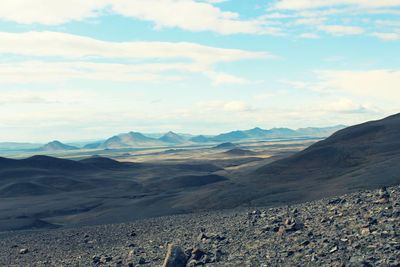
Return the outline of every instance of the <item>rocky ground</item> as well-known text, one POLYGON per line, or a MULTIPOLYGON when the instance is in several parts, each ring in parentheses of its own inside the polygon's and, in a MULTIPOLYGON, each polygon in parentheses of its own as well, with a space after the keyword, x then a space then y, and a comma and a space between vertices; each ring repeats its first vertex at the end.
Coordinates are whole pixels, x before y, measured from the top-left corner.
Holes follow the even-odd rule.
POLYGON ((400 186, 379 190, 358 192, 334 198, 275 208, 242 209, 154 218, 122 224, 94 226, 75 229, 30 233, 13 233, 0 237, 0 266, 162 266, 168 250, 168 258, 165 265, 170 266, 314 266, 400 266, 400 186))

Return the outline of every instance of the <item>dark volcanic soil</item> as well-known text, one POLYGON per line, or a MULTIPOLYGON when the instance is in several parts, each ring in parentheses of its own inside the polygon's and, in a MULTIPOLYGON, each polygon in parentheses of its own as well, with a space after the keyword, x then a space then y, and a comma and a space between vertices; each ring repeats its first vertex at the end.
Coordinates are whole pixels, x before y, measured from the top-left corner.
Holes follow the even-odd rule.
POLYGON ((7 233, 0 237, 0 266, 162 266, 168 244, 173 243, 182 248, 188 256, 186 266, 294 266, 298 265, 327 266, 400 266, 400 185, 386 189, 359 192, 332 198, 294 205, 275 208, 263 208, 252 210, 242 209, 154 218, 128 223, 77 228, 73 229, 31 233, 7 233))

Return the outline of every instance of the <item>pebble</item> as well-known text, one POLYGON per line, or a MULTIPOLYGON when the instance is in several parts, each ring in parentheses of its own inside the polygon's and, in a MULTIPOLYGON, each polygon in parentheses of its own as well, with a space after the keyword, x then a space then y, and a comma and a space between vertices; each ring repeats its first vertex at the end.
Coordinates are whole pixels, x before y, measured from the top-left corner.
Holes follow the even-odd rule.
POLYGON ((24 248, 19 250, 19 254, 24 254, 28 253, 28 249, 24 248))

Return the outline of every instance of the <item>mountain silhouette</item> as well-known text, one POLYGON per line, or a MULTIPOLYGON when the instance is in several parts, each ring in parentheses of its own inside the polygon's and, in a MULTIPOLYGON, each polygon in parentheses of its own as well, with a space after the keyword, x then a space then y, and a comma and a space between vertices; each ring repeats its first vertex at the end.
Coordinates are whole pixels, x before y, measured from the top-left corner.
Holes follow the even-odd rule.
POLYGON ((189 141, 199 143, 203 143, 210 142, 211 140, 203 135, 197 135, 199 136, 195 136, 189 139, 189 141))
POLYGON ((167 133, 166 134, 159 138, 159 140, 168 143, 177 144, 181 144, 186 142, 186 140, 184 138, 177 134, 171 131, 167 133))

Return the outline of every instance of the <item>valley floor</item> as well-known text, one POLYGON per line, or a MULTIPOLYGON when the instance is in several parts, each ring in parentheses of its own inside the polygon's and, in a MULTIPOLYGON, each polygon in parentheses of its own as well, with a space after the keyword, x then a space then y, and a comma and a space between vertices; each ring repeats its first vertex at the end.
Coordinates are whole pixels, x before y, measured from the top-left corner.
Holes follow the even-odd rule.
POLYGON ((400 266, 400 185, 386 189, 357 192, 337 197, 289 206, 270 208, 228 210, 152 218, 129 223, 82 227, 72 229, 25 233, 10 233, 0 238, 0 266, 162 266, 169 244, 173 243, 187 253, 187 266, 320 266, 400 266))

